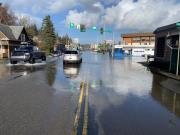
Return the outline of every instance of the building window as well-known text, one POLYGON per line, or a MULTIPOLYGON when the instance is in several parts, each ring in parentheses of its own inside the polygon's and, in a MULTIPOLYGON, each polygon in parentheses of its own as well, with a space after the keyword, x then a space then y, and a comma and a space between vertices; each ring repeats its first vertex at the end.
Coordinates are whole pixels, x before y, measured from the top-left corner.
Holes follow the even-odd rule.
POLYGON ((132 38, 133 41, 137 42, 141 40, 141 38, 132 38))
POLYGON ((25 42, 25 34, 21 34, 21 41, 25 42))

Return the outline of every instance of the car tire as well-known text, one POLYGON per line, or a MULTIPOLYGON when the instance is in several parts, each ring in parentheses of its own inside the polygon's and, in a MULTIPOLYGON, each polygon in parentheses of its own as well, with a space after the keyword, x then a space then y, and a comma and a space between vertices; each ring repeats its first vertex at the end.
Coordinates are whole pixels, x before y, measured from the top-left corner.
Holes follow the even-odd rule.
POLYGON ((17 61, 10 61, 11 64, 17 64, 17 61))
POLYGON ((46 61, 46 56, 42 56, 41 60, 44 61, 46 61))
POLYGON ((29 62, 30 64, 34 64, 35 63, 35 59, 34 58, 30 58, 29 62))

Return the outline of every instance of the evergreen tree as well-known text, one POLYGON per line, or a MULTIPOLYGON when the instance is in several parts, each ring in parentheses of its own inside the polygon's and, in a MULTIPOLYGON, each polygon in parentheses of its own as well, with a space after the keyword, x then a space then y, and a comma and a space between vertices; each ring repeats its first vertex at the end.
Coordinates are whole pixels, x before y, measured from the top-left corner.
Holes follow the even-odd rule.
POLYGON ((72 39, 66 34, 65 36, 59 37, 59 42, 62 44, 66 45, 67 44, 71 44, 72 43, 72 39))
POLYGON ((53 48, 56 41, 56 35, 54 29, 53 24, 49 15, 45 17, 42 24, 41 31, 40 36, 41 34, 41 40, 43 41, 44 47, 43 47, 46 51, 50 53, 51 52, 53 51, 53 48))

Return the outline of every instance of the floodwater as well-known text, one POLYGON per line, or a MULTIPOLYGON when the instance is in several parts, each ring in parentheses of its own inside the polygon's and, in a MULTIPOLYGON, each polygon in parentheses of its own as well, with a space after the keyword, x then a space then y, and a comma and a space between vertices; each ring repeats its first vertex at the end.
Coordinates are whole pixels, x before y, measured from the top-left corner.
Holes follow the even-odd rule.
MULTIPOLYGON (((9 102, 7 106, 0 104, 0 108, 3 107, 4 113, 0 112, 4 116, 9 120, 3 123, 1 116, 0 118, 0 129, 3 129, 3 134, 8 127, 13 129, 11 123, 13 121, 19 121, 17 116, 19 112, 14 111, 15 117, 11 117, 7 110, 13 111, 17 108, 24 112, 20 112, 24 117, 20 122, 31 126, 31 130, 27 127, 20 127, 24 124, 17 124, 16 129, 14 133, 21 134, 25 133, 48 134, 54 135, 59 134, 70 134, 69 128, 72 129, 74 112, 75 112, 78 99, 80 82, 89 82, 89 118, 88 129, 89 135, 179 135, 180 131, 180 93, 180 82, 152 73, 145 67, 138 63, 146 60, 140 57, 126 57, 123 59, 111 59, 108 54, 100 54, 93 52, 83 52, 83 63, 80 65, 63 65, 62 58, 49 62, 45 65, 30 67, 32 66, 4 66, 0 65, 0 78, 1 82, 4 86, 0 86, 0 95, 3 94, 4 99, 0 98, 5 104, 6 98, 4 97, 9 97, 7 89, 5 80, 10 80, 6 78, 11 78, 20 74, 24 75, 24 72, 27 72, 24 80, 32 80, 29 85, 21 87, 22 90, 28 89, 28 94, 17 90, 16 98, 14 99, 9 98, 9 100, 16 101, 18 98, 18 91, 21 96, 28 96, 28 101, 23 104, 19 103, 21 107, 17 106, 10 109, 12 102, 9 102), (38 119, 32 122, 32 121, 27 118, 25 107, 23 107, 27 104, 32 106, 27 110, 31 112, 31 117, 38 119), (31 104, 30 100, 34 100, 33 103, 38 103, 39 107, 31 104), (31 86, 34 82, 35 84, 31 93, 31 86), (43 89, 37 93, 33 90, 40 89, 43 89), (37 100, 40 96, 41 102, 37 100), (40 87, 39 84, 43 85, 43 88, 40 87), (36 114, 40 112, 41 116, 36 114), (19 130, 23 128, 23 132, 19 130), (50 127, 46 126, 50 124, 50 127)), ((12 79, 11 86, 18 84, 20 79, 24 79, 23 77, 12 79)))

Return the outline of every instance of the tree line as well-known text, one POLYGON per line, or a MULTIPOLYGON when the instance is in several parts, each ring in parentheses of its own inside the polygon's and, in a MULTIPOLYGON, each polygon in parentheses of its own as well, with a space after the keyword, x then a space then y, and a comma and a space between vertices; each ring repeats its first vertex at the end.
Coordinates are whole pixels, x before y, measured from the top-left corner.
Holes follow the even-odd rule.
POLYGON ((4 5, 0 3, 0 23, 7 25, 11 25, 24 26, 29 37, 34 43, 35 44, 45 51, 50 53, 51 52, 53 51, 54 45, 59 44, 68 44, 72 43, 72 40, 67 34, 63 36, 59 36, 56 32, 52 21, 50 15, 45 16, 43 20, 42 25, 39 29, 36 24, 36 23, 32 21, 30 17, 24 16, 20 18, 17 18, 13 13, 8 6, 9 5, 4 5))

